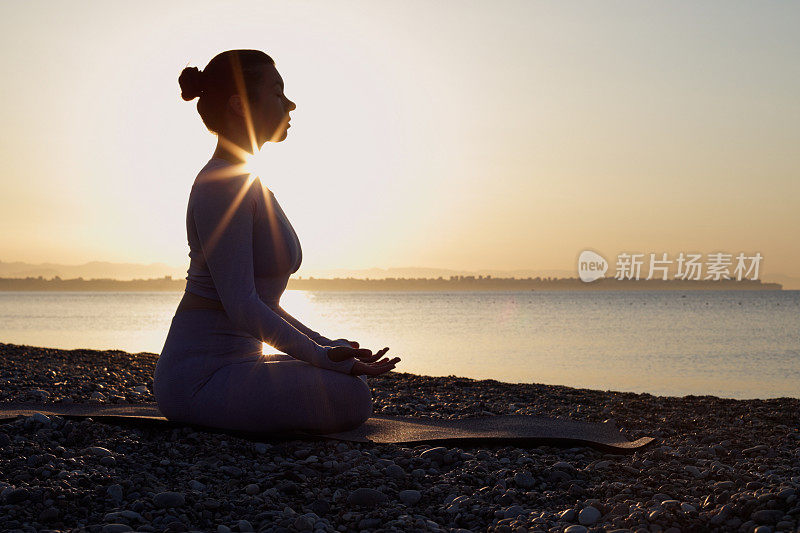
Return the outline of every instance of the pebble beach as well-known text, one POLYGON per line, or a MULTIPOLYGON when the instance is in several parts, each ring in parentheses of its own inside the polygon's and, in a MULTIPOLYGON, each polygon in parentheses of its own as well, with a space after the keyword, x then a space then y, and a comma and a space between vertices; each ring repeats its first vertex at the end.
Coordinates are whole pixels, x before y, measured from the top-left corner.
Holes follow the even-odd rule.
MULTIPOLYGON (((527 414, 599 422, 612 418, 629 439, 652 436, 657 442, 631 455, 613 455, 586 448, 488 446, 458 447, 313 441, 260 442, 187 428, 121 427, 86 419, 74 420, 37 414, 0 424, 0 530, 14 532, 248 532, 474 531, 579 533, 609 531, 662 532, 800 532, 800 399, 736 400, 707 396, 668 397, 537 384, 516 384, 456 377, 430 377, 395 371, 370 379, 375 413, 449 419, 500 414, 527 414)), ((0 343, 0 402, 153 403, 152 378, 158 354, 107 350, 63 350, 0 343)))

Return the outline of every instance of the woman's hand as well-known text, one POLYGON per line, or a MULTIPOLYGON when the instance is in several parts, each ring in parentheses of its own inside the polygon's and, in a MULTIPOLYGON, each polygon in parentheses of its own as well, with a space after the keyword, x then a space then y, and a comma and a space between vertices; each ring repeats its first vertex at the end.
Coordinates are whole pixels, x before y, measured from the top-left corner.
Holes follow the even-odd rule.
POLYGON ((342 338, 332 341, 338 343, 342 341, 349 344, 352 348, 359 348, 359 343, 355 341, 350 341, 346 339, 342 338))
POLYGON ((328 349, 328 356, 332 361, 339 362, 354 356, 357 360, 350 371, 351 375, 378 375, 394 369, 396 363, 400 361, 399 357, 380 359, 389 350, 388 346, 374 354, 368 349, 350 348, 339 346, 328 349))

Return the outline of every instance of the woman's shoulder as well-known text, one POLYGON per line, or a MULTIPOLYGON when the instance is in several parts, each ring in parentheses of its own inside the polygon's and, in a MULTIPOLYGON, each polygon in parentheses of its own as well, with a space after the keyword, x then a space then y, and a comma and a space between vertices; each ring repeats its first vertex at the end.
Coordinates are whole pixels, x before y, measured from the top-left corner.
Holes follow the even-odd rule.
POLYGON ((262 187, 260 181, 255 177, 244 171, 240 167, 224 161, 212 160, 199 172, 192 186, 190 194, 190 203, 224 203, 242 205, 247 198, 253 206, 257 205, 262 187))

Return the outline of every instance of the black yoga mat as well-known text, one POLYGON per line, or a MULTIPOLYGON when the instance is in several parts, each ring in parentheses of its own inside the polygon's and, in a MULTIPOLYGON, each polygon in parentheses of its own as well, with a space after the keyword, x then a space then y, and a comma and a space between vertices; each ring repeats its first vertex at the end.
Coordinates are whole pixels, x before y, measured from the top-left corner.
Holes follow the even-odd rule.
POLYGON ((38 413, 74 418, 90 417, 96 421, 116 424, 173 427, 189 426, 205 431, 226 433, 254 440, 293 439, 332 439, 356 442, 411 444, 431 443, 451 445, 510 444, 521 446, 551 445, 561 447, 588 446, 611 453, 632 453, 655 440, 648 436, 630 442, 613 423, 594 423, 526 415, 499 415, 486 417, 454 419, 431 419, 411 417, 375 415, 359 427, 347 432, 323 434, 296 432, 269 433, 226 430, 170 421, 163 417, 155 403, 135 404, 66 404, 0 403, 0 423, 10 421, 21 415, 29 416, 38 413))

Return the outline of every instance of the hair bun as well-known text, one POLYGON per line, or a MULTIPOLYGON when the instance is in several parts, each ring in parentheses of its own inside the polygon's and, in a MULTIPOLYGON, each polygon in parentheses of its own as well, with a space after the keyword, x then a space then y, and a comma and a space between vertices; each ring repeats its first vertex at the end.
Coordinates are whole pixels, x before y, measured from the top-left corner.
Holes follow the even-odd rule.
POLYGON ((179 77, 179 84, 181 88, 181 96, 184 100, 188 101, 200 96, 203 91, 203 73, 196 67, 185 67, 179 77))

